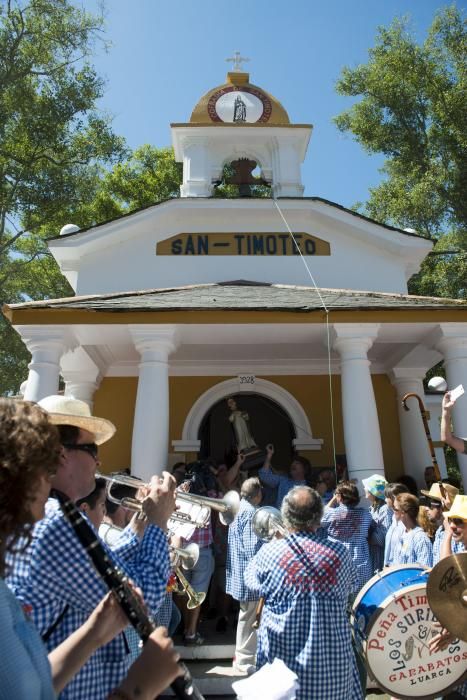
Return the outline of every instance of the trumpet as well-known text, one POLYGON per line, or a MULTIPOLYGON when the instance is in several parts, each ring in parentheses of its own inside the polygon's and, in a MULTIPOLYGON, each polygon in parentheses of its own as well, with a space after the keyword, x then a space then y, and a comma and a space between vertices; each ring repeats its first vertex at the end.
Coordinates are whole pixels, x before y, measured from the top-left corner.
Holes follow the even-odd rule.
POLYGON ((272 506, 265 506, 258 509, 255 513, 252 520, 252 527, 254 532, 258 538, 264 541, 269 542, 278 534, 285 538, 290 532, 285 528, 280 511, 272 506))
MULTIPOLYGON (((220 513, 219 518, 224 525, 230 525, 236 517, 240 503, 240 497, 236 491, 230 491, 221 499, 212 498, 188 493, 181 491, 176 491, 176 501, 202 506, 199 512, 193 519, 189 513, 174 511, 171 516, 172 520, 193 525, 198 528, 204 528, 208 526, 211 509, 220 513)), ((106 495, 109 501, 139 513, 143 512, 142 501, 132 497, 125 497, 121 499, 115 498, 111 491, 114 484, 125 485, 138 490, 148 485, 134 477, 125 474, 107 475, 96 472, 96 477, 107 480, 106 495)))
POLYGON ((182 587, 181 590, 178 586, 174 591, 175 593, 187 595, 188 599, 186 605, 189 610, 199 607, 204 601, 206 597, 206 592, 201 592, 197 593, 191 586, 182 571, 180 567, 175 567, 174 572, 182 587))
POLYGON ((189 544, 184 548, 178 548, 171 545, 169 547, 169 551, 171 555, 171 563, 174 568, 178 568, 180 566, 186 570, 190 570, 194 568, 199 558, 199 546, 194 542, 189 544))

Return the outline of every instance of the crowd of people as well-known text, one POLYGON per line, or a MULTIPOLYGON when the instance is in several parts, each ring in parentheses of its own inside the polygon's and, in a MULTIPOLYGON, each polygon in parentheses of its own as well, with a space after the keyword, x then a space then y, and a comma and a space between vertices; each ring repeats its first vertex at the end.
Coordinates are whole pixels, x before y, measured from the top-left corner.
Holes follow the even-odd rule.
MULTIPOLYGON (((229 626, 233 610, 237 615, 234 673, 246 676, 278 657, 299 677, 298 700, 364 698, 365 678, 361 655, 353 644, 348 609, 356 595, 378 570, 414 563, 430 568, 444 557, 467 550, 467 499, 451 481, 435 482, 427 471, 427 489, 415 494, 416 485, 403 477, 393 484, 377 473, 363 480, 361 494, 356 483, 329 467, 314 473, 307 459, 295 455, 286 475, 273 469, 274 446, 267 445, 265 463, 254 478, 243 472, 245 457, 240 451, 226 466, 208 460, 177 465, 138 489, 116 484, 112 492, 122 503, 106 498, 106 481, 95 477, 99 462, 99 446, 112 437, 115 429, 109 421, 92 416, 86 403, 64 396, 51 396, 36 404, 9 399, 0 399, 0 616, 4 633, 0 673, 0 698, 86 700, 154 698, 180 674, 179 658, 168 635, 179 629, 187 647, 205 643, 199 632, 200 606, 188 606, 184 596, 174 595, 173 550, 195 543, 200 556, 184 577, 193 597, 208 592, 205 615, 216 615, 219 633, 229 626), (141 651, 138 639, 74 533, 60 506, 65 497, 78 506, 112 561, 131 583, 157 626, 141 651), (227 492, 237 491, 241 501, 229 525, 223 524, 214 509, 207 524, 181 536, 170 518, 176 508, 177 489, 200 496, 222 499, 227 492), (255 525, 255 515, 264 503, 279 509, 281 526, 265 542, 255 525), (136 499, 141 506, 137 515, 125 505, 125 499, 136 499)), ((449 434, 456 448, 466 449, 465 441, 449 434)), ((448 415, 449 396, 442 403, 448 415)))

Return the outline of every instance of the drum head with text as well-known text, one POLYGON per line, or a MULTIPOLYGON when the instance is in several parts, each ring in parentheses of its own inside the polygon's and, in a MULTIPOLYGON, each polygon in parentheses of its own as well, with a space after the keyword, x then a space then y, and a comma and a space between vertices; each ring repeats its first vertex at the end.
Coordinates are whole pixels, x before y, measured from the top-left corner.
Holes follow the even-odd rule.
POLYGON ((451 644, 443 651, 431 653, 428 646, 431 639, 438 633, 437 620, 429 606, 426 591, 426 585, 418 584, 403 589, 386 598, 372 617, 368 627, 364 646, 367 666, 370 673, 381 688, 386 692, 399 698, 436 698, 460 684, 467 671, 467 643, 457 640, 451 644))

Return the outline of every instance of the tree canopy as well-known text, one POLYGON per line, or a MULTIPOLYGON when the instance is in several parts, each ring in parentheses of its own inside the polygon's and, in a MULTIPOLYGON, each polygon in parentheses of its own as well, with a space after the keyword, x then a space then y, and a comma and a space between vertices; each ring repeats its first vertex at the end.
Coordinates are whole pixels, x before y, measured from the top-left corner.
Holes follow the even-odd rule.
POLYGON ((460 251, 455 254, 430 256, 424 263, 422 271, 411 281, 411 292, 441 296, 461 296, 467 298, 467 202, 465 196, 467 181, 466 151, 467 141, 465 99, 467 84, 466 56, 467 52, 466 24, 459 10, 452 6, 444 9, 436 15, 424 43, 418 44, 409 30, 408 19, 395 20, 389 28, 380 27, 375 46, 370 49, 368 63, 353 68, 345 67, 336 85, 339 94, 359 99, 347 110, 334 119, 340 131, 351 133, 367 152, 384 154, 386 158, 382 171, 384 178, 380 184, 371 189, 363 211, 372 218, 404 228, 414 228, 421 234, 438 239, 435 251, 460 251))

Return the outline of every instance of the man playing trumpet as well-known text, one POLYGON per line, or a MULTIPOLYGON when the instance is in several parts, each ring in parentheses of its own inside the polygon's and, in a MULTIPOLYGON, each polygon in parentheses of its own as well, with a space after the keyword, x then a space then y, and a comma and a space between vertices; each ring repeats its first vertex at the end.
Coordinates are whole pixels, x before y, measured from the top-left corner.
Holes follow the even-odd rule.
MULTIPOLYGON (((96 572, 88 556, 62 512, 57 499, 53 497, 47 502, 45 518, 35 526, 31 543, 23 553, 15 556, 7 583, 16 595, 30 610, 31 616, 49 650, 54 649, 82 624, 107 591, 107 587, 96 572)), ((151 612, 156 612, 164 596, 169 569, 168 545, 166 535, 167 521, 175 506, 175 480, 165 472, 161 482, 158 477, 151 486, 143 504, 148 521, 132 521, 132 525, 124 531, 110 556, 124 572, 140 586, 151 612)), ((86 403, 67 396, 50 396, 38 403, 49 415, 49 420, 58 427, 62 449, 59 466, 52 480, 52 488, 75 502, 89 494, 94 489, 96 468, 99 464, 98 446, 111 438, 116 430, 110 421, 92 416, 86 403)), ((97 651, 83 667, 61 695, 63 700, 103 700, 125 675, 129 664, 128 644, 123 632, 111 642, 97 651)))
POLYGON ((308 486, 294 487, 285 497, 281 509, 283 521, 290 534, 283 539, 275 539, 264 545, 249 564, 245 573, 246 585, 259 596, 266 598, 258 637, 257 668, 279 657, 298 677, 300 688, 296 696, 297 700, 362 700, 363 696, 352 646, 350 625, 346 612, 348 596, 354 587, 355 573, 349 553, 343 545, 318 534, 323 508, 319 494, 308 486))

